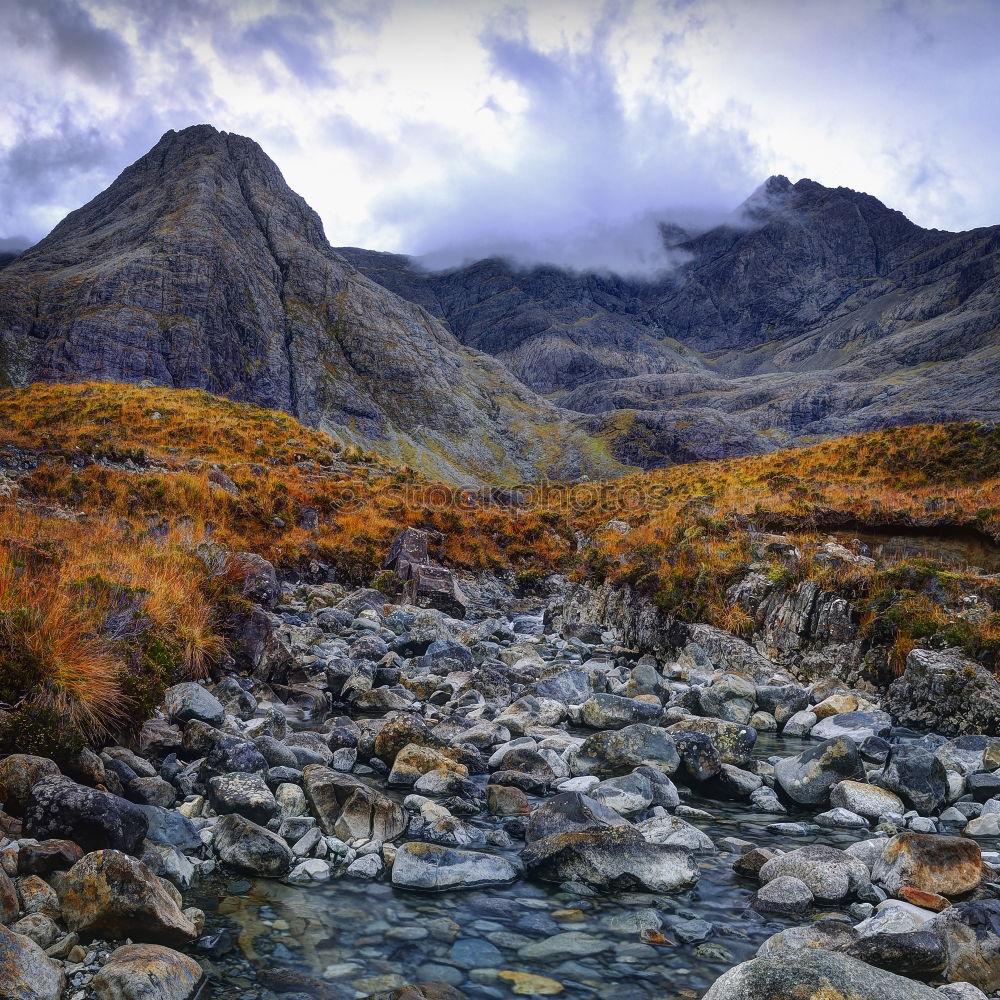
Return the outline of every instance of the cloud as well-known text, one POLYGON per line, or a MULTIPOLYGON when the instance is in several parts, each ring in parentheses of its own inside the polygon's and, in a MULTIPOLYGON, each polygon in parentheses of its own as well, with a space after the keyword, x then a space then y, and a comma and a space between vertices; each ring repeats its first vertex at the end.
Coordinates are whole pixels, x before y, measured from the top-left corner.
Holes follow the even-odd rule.
POLYGON ((487 254, 647 273, 670 264, 656 232, 661 218, 701 227, 734 207, 771 173, 866 190, 925 225, 954 229, 1000 222, 1000 191, 992 181, 1000 146, 1000 103, 991 99, 997 80, 1000 4, 986 0, 846 0, 834 6, 778 0, 546 0, 176 0, 0 0, 0 237, 22 232, 37 240, 68 211, 94 195, 168 130, 204 121, 256 138, 276 160, 290 182, 319 212, 332 242, 427 254, 438 265, 487 254))

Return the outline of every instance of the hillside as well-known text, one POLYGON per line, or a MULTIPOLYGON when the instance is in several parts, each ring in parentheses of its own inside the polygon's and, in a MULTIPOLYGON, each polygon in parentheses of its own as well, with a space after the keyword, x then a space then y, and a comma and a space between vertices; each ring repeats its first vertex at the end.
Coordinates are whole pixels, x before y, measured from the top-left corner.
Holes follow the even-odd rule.
POLYGON ((957 233, 922 229, 867 194, 773 176, 724 224, 699 234, 665 228, 663 238, 680 264, 656 281, 640 281, 609 274, 578 274, 551 267, 519 268, 500 260, 483 260, 443 273, 427 273, 409 258, 344 247, 340 252, 369 277, 434 313, 464 343, 497 356, 523 382, 567 408, 604 421, 616 410, 630 413, 629 429, 615 436, 617 454, 647 467, 663 464, 664 456, 689 458, 683 447, 689 428, 710 425, 720 451, 711 457, 770 450, 777 444, 903 423, 965 419, 997 420, 994 388, 1000 373, 1000 227, 957 233))
POLYGON ((568 415, 529 390, 492 357, 462 346, 433 316, 364 277, 329 245, 318 215, 287 186, 278 169, 254 141, 204 125, 169 133, 93 201, 70 214, 45 238, 0 271, 0 371, 6 384, 97 379, 204 389, 236 399, 285 410, 301 420, 455 482, 515 482, 544 475, 564 477, 616 475, 624 470, 599 441, 574 427, 568 415))
MULTIPOLYGON (((829 531, 914 530, 930 535, 961 529, 979 535, 985 547, 1000 540, 1000 431, 973 424, 898 428, 755 457, 679 467, 608 482, 509 494, 452 490, 302 425, 289 416, 195 391, 94 383, 33 386, 0 394, 0 539, 5 561, 2 610, 8 651, 32 649, 24 676, 32 685, 48 670, 57 678, 44 704, 82 703, 84 717, 102 718, 127 679, 152 675, 136 682, 146 704, 175 672, 204 673, 240 635, 240 581, 260 556, 296 579, 376 585, 391 540, 404 524, 442 532, 440 559, 472 580, 486 572, 529 592, 556 571, 588 586, 627 586, 674 619, 711 623, 747 636, 760 627, 761 594, 745 590, 746 581, 765 579, 771 596, 791 593, 805 580, 851 600, 877 633, 871 642, 896 656, 941 634, 992 664, 1000 639, 998 578, 922 556, 870 560, 827 548, 829 531), (142 627, 122 637, 106 633, 111 605, 128 617, 142 610, 142 627), (976 593, 975 615, 960 612, 960 598, 976 593), (14 613, 25 605, 34 609, 26 619, 14 613), (785 541, 762 532, 790 532, 785 541)), ((0 701, 17 702, 9 690, 0 701)))

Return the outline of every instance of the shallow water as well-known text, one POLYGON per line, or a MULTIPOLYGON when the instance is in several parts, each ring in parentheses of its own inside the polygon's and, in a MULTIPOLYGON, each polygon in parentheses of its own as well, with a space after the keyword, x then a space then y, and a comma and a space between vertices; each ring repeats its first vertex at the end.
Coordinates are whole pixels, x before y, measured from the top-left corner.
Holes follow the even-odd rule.
MULTIPOLYGON (((311 993, 333 1000, 361 997, 402 983, 440 980, 460 987, 471 1000, 512 997, 511 983, 497 977, 504 969, 552 977, 564 985, 562 996, 668 1000, 700 997, 721 973, 751 956, 769 935, 806 920, 761 915, 749 908, 757 884, 732 873, 732 854, 700 857, 701 879, 694 889, 678 894, 627 893, 584 895, 522 880, 506 888, 426 894, 396 890, 386 883, 340 878, 319 886, 299 887, 272 881, 231 881, 202 885, 195 903, 207 911, 209 928, 230 927, 238 938, 238 950, 217 964, 212 995, 220 1000, 257 995, 255 968, 296 970, 322 980, 327 987, 311 993), (521 958, 517 950, 566 931, 581 932, 594 938, 583 955, 521 958), (659 927, 666 942, 648 944, 639 937, 642 929, 659 927), (711 927, 688 924, 693 920, 707 921, 711 927)), ((870 835, 865 831, 820 830, 800 838, 766 832, 767 823, 811 819, 813 814, 766 816, 748 811, 744 804, 691 797, 684 802, 712 813, 710 820, 687 817, 716 841, 732 835, 762 846, 778 845, 789 849, 817 842, 842 847, 870 835)), ((756 755, 793 754, 814 743, 761 734, 756 755)))

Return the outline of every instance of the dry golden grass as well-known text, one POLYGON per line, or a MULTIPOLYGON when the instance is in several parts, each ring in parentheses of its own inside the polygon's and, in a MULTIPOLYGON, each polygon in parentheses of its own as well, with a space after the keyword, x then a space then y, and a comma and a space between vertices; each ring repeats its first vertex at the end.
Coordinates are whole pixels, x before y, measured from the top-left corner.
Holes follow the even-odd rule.
MULTIPOLYGON (((8 509, 0 511, 0 548, 16 560, 19 549, 59 550, 65 568, 57 581, 49 574, 37 584, 62 593, 90 578, 110 581, 112 592, 143 590, 143 612, 177 664, 193 676, 203 672, 220 650, 216 606, 232 586, 235 564, 209 570, 195 553, 205 544, 228 552, 257 552, 287 570, 323 561, 347 584, 371 583, 396 532, 408 524, 439 531, 445 536, 440 558, 456 569, 510 571, 526 583, 555 570, 572 571, 578 578, 632 585, 681 620, 707 620, 742 635, 754 629, 750 613, 726 595, 753 562, 779 587, 788 589, 805 579, 852 598, 863 614, 866 633, 900 659, 910 644, 943 633, 988 659, 1000 645, 997 589, 945 568, 912 561, 870 569, 823 560, 818 550, 828 530, 856 525, 964 526, 1000 538, 1000 432, 972 424, 895 428, 756 457, 681 466, 611 482, 566 486, 527 509, 447 502, 453 492, 299 424, 291 416, 195 392, 88 382, 80 385, 43 385, 0 393, 0 448, 28 453, 35 468, 19 480, 22 501, 85 513, 84 523, 40 516, 26 529, 8 509), (754 550, 750 528, 790 533, 802 556, 796 561, 754 550), (993 614, 957 621, 944 602, 974 587, 993 601, 993 614), (604 526, 612 517, 629 522, 627 534, 604 526)), ((65 691, 75 690, 67 671, 65 691)))

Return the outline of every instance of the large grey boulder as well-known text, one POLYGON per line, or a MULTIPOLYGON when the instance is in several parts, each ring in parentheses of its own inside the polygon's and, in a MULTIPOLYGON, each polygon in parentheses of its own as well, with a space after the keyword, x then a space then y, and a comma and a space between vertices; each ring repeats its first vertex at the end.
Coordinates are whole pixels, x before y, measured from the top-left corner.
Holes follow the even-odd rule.
POLYGON ((45 777, 31 788, 24 815, 24 834, 40 840, 55 839, 73 840, 85 850, 111 848, 133 854, 138 852, 148 829, 148 820, 142 808, 117 795, 80 785, 61 775, 45 777))
POLYGON ((970 658, 959 647, 940 650, 914 649, 908 654, 903 674, 889 686, 884 702, 886 709, 894 714, 902 725, 951 735, 970 734, 1000 735, 1000 685, 992 672, 970 658))
POLYGON ((704 1000, 791 1000, 800 996, 805 1000, 847 1000, 941 1000, 940 994, 925 985, 876 968, 854 958, 816 948, 807 948, 757 958, 737 966, 718 979, 704 996, 704 1000))
POLYGON ((855 895, 870 885, 871 879, 868 868, 859 860, 836 848, 823 845, 808 845, 770 859, 761 867, 759 875, 761 882, 765 884, 777 878, 792 876, 801 880, 819 901, 838 902, 855 895))
POLYGON ((832 787, 843 779, 858 779, 864 777, 864 770, 855 742, 847 737, 839 737, 820 744, 795 756, 780 760, 775 766, 775 777, 782 790, 794 801, 803 805, 820 805, 828 800, 832 787))
POLYGON ((682 847, 648 843, 633 827, 612 827, 608 826, 568 833, 557 834, 534 841, 525 848, 521 856, 529 875, 542 881, 553 882, 579 881, 601 890, 645 889, 656 892, 670 892, 695 885, 699 876, 698 867, 690 851, 682 847))
POLYGON ((270 831, 237 814, 221 817, 214 827, 212 845, 216 854, 224 864, 237 871, 248 874, 272 877, 278 877, 287 873, 293 860, 293 853, 285 841, 270 831))
POLYGON ((211 692, 196 682, 182 682, 167 689, 164 695, 164 709, 173 721, 183 725, 194 718, 211 726, 221 726, 225 716, 224 706, 211 692))
POLYGON ((90 984, 97 1000, 188 1000, 203 977, 203 969, 194 959, 164 946, 147 944, 128 944, 115 949, 90 984))
POLYGON ((887 712, 873 711, 851 711, 822 718, 809 733, 810 739, 819 740, 828 740, 846 735, 859 745, 867 738, 886 734, 892 728, 892 718, 887 712))
POLYGON ((60 1000, 66 980, 61 963, 49 959, 41 947, 29 938, 0 925, 0 1000, 60 1000))
POLYGON ((373 839, 384 842, 393 840, 402 834, 407 824, 407 816, 402 806, 381 792, 358 779, 317 764, 312 764, 303 769, 303 784, 307 800, 324 833, 348 841, 356 839, 373 839))
POLYGON ((542 803, 533 810, 527 823, 525 838, 528 843, 559 833, 566 833, 606 826, 628 826, 629 822, 611 808, 585 794, 578 792, 563 792, 542 803))
POLYGON ((662 729, 644 724, 633 724, 616 731, 599 732, 587 739, 581 747, 571 755, 570 766, 574 775, 595 775, 599 777, 610 777, 626 774, 638 767, 647 765, 670 775, 677 771, 680 761, 676 746, 670 734, 662 729))
POLYGON ((920 747, 914 746, 893 746, 882 770, 872 778, 873 782, 901 797, 907 805, 925 815, 933 812, 940 808, 947 799, 948 787, 947 773, 943 764, 937 757, 920 747))
POLYGON ((508 860, 496 855, 419 842, 402 844, 396 851, 392 866, 392 885, 398 888, 438 891, 508 885, 521 875, 521 867, 508 860))

